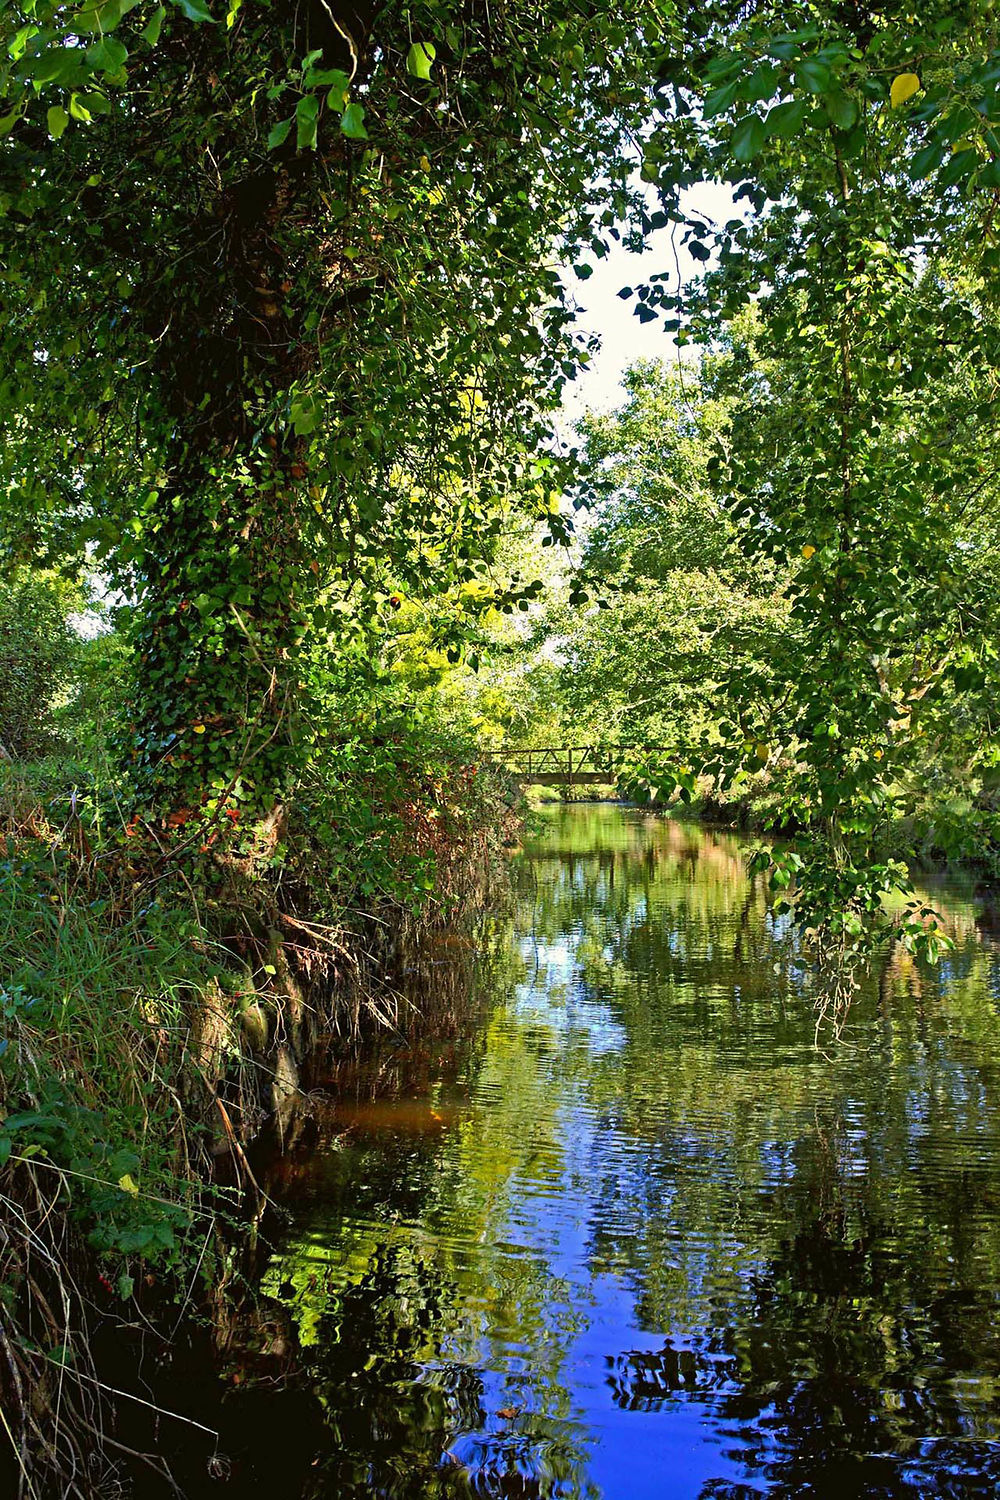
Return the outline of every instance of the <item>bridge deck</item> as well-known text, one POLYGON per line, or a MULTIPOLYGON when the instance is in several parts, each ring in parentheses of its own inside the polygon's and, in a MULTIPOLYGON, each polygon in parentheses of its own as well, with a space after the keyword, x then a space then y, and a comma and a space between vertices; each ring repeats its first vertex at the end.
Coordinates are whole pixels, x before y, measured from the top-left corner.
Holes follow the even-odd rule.
POLYGON ((665 753, 662 747, 609 745, 602 746, 514 747, 485 752, 482 758, 487 763, 503 767, 520 780, 542 785, 561 786, 612 784, 617 780, 617 768, 626 755, 665 753))

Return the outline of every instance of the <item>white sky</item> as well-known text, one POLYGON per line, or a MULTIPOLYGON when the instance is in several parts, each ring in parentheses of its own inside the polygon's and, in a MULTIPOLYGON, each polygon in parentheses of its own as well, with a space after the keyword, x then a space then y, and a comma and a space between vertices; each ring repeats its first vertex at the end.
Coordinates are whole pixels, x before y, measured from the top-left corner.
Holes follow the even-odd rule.
MULTIPOLYGON (((569 387, 563 407, 568 424, 575 422, 588 407, 605 410, 619 403, 619 383, 626 368, 638 358, 663 358, 677 355, 674 338, 663 330, 661 318, 642 324, 634 314, 635 299, 624 301, 616 295, 623 286, 637 287, 654 272, 670 272, 669 290, 677 291, 677 264, 684 280, 700 267, 679 244, 681 233, 677 225, 652 233, 642 254, 631 254, 616 244, 604 260, 588 259, 595 268, 591 277, 581 282, 570 269, 566 275, 579 307, 579 326, 600 335, 601 348, 588 370, 569 387), (671 235, 676 235, 676 254, 671 235)), ((728 187, 707 183, 683 195, 683 207, 718 222, 742 215, 743 205, 735 205, 728 187)), ((650 212, 657 207, 650 193, 650 212)))

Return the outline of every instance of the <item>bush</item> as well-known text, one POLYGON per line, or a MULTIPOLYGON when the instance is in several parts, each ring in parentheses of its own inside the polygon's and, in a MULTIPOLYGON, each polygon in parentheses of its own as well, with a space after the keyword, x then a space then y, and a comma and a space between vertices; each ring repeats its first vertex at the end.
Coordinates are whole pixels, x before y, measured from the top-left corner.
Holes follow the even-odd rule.
POLYGON ((52 746, 54 735, 54 709, 74 676, 80 640, 67 622, 68 613, 79 601, 74 591, 53 576, 23 570, 0 586, 0 744, 12 759, 31 759, 45 754, 52 746))

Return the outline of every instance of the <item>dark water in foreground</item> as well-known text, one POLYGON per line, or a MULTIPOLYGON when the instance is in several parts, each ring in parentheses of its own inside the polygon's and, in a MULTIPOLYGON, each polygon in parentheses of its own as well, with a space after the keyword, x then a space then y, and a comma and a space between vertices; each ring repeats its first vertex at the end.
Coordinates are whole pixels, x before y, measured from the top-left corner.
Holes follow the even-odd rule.
MULTIPOLYGON (((970 891, 937 892, 959 947, 936 974, 899 957, 856 1006, 846 1041, 826 1056, 816 1051, 801 967, 785 928, 747 888, 736 839, 610 807, 558 810, 520 863, 515 914, 498 922, 479 1001, 464 1017, 395 1042, 327 1079, 333 1103, 319 1109, 319 1144, 288 1159, 272 1187, 292 1209, 289 1233, 265 1271, 264 1289, 301 1343, 294 1403, 260 1408, 297 1460, 281 1493, 336 1500, 364 1497, 667 1497, 995 1495, 1000 1483, 1000 960, 970 891)), ((445 944, 436 960, 446 989, 452 960, 445 944)))

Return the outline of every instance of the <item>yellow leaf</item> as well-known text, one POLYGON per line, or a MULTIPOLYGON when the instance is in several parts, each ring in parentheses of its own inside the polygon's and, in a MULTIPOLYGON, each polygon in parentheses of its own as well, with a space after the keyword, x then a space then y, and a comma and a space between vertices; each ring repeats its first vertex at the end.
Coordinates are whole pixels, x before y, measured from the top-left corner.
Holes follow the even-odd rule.
POLYGON ((892 108, 897 108, 913 96, 921 87, 920 78, 913 72, 903 72, 893 80, 890 90, 890 101, 892 108))
POLYGON ((137 1196, 139 1192, 138 1186, 134 1181, 130 1174, 124 1174, 118 1181, 119 1188, 133 1196, 137 1196))
POLYGON ((206 732, 205 725, 201 723, 197 723, 192 726, 194 734, 202 734, 206 732))
POLYGON ((802 556, 807 560, 815 554, 816 550, 814 546, 806 544, 808 545, 803 546, 801 550, 802 556))

